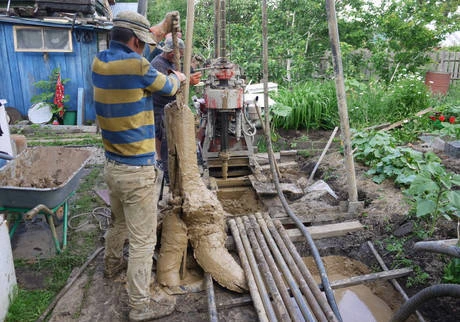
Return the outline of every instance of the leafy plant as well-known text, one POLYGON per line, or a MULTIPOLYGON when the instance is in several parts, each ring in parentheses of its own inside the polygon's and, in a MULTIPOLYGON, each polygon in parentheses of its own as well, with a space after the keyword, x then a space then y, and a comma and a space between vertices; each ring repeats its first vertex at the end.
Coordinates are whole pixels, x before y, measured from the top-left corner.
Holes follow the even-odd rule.
POLYGON ((453 258, 446 266, 444 270, 444 274, 442 279, 444 283, 451 283, 460 284, 460 259, 458 258, 453 258))
POLYGON ((460 175, 446 172, 444 167, 438 162, 434 161, 425 165, 419 173, 415 177, 408 189, 403 191, 412 203, 417 217, 422 218, 428 217, 431 221, 430 236, 434 231, 437 220, 442 216, 449 220, 460 217, 459 208, 460 210, 460 191, 452 189, 456 186, 460 186, 460 175))
MULTIPOLYGON (((41 91, 39 94, 34 95, 31 99, 31 103, 38 103, 42 102, 46 103, 51 106, 51 111, 55 117, 59 117, 58 113, 60 109, 54 101, 56 92, 56 85, 58 78, 60 74, 60 68, 58 67, 52 70, 49 76, 48 80, 42 80, 38 81, 33 84, 35 87, 41 91)), ((68 94, 64 96, 62 101, 64 104, 64 112, 66 108, 65 103, 69 101, 70 97, 68 94)), ((60 79, 63 86, 71 79, 60 79)))
POLYGON ((432 151, 424 154, 407 147, 397 147, 395 138, 385 132, 355 132, 353 142, 357 150, 355 158, 370 167, 367 173, 373 176, 373 182, 380 183, 386 179, 391 179, 403 188, 403 192, 412 206, 413 210, 418 218, 424 219, 430 223, 429 235, 433 234, 437 221, 441 216, 450 220, 460 216, 459 212, 460 206, 460 192, 454 188, 460 185, 460 175, 447 172, 437 156, 432 151))
POLYGON ((270 110, 271 116, 271 121, 274 128, 295 129, 331 129, 339 123, 334 81, 326 82, 308 82, 296 85, 291 88, 281 88, 273 99, 277 102, 270 110))
POLYGON ((428 273, 424 272, 420 266, 416 265, 414 265, 413 267, 412 265, 413 272, 413 276, 409 276, 406 283, 406 287, 413 287, 418 285, 422 285, 426 283, 430 276, 428 273))

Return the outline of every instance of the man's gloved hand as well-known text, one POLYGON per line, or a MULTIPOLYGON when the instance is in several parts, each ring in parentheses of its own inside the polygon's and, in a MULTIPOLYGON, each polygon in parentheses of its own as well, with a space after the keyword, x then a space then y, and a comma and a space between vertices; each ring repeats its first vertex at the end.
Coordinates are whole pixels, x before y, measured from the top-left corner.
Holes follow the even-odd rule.
POLYGON ((200 72, 195 72, 190 75, 190 85, 195 85, 199 83, 201 79, 202 75, 202 73, 200 72))
POLYGON ((163 21, 164 29, 166 33, 175 31, 180 32, 180 15, 178 11, 172 11, 167 13, 163 21))
POLYGON ((163 20, 157 24, 151 27, 150 30, 153 34, 155 38, 156 41, 158 42, 165 38, 165 35, 174 31, 175 29, 178 33, 180 30, 180 16, 178 11, 170 11, 172 12, 168 12, 163 20))

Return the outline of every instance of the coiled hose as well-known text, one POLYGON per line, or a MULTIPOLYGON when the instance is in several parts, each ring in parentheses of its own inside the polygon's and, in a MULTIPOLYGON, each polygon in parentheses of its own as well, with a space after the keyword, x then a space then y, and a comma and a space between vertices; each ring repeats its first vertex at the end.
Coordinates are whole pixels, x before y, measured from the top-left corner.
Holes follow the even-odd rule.
POLYGON ((413 313, 423 304, 427 301, 434 298, 443 297, 451 297, 460 298, 460 285, 454 284, 438 284, 426 288, 422 290, 412 297, 407 300, 399 309, 392 318, 390 322, 399 322, 406 321, 412 313, 413 313))

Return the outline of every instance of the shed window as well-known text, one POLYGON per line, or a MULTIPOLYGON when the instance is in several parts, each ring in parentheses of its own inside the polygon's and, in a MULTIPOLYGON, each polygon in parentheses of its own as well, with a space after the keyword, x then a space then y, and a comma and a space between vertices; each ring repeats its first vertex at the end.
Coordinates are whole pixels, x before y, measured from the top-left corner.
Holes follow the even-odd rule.
POLYGON ((63 29, 43 27, 30 27, 14 26, 14 43, 16 51, 25 52, 72 52, 72 38, 70 29, 63 29))

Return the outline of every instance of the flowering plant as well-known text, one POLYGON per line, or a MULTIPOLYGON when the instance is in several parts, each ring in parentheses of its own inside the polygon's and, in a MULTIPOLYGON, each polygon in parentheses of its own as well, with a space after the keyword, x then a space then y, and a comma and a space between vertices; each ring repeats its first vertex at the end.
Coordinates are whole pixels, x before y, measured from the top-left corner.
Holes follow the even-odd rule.
POLYGON ((44 102, 51 106, 51 111, 53 114, 53 118, 57 119, 62 125, 63 121, 63 116, 65 112, 65 103, 69 101, 70 97, 64 94, 64 85, 71 79, 61 79, 61 75, 60 68, 58 67, 53 69, 48 79, 49 80, 41 80, 34 83, 34 86, 42 92, 36 95, 31 98, 31 102, 34 103, 44 102))

